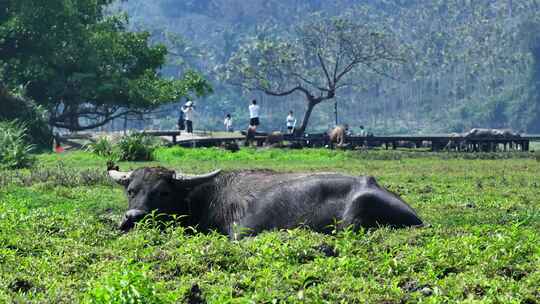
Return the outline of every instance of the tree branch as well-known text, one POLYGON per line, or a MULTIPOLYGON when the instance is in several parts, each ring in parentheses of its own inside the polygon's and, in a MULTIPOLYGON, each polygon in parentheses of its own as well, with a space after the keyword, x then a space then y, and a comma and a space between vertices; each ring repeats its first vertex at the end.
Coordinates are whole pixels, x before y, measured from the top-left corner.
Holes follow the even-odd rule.
MULTIPOLYGON (((127 110, 119 113, 113 114, 114 112, 109 113, 102 121, 94 123, 89 125, 83 126, 77 125, 75 126, 69 123, 64 120, 68 116, 64 115, 52 118, 51 117, 50 123, 51 125, 59 128, 63 128, 68 129, 74 131, 80 131, 84 130, 93 129, 104 125, 115 119, 125 115, 145 113, 138 110, 127 110), (59 119, 63 117, 64 119, 59 119)), ((82 114, 79 112, 73 114, 78 117, 86 117, 91 119, 89 115, 93 114, 87 111, 86 112, 88 113, 82 114)), ((103 112, 99 113, 93 113, 99 117, 103 117, 103 112)), ((97 119, 95 116, 93 119, 97 119)))
POLYGON ((329 87, 333 86, 331 85, 333 84, 329 75, 329 73, 324 62, 324 60, 321 56, 320 52, 317 52, 317 56, 318 58, 325 75, 327 79, 329 87))
POLYGON ((276 92, 261 88, 257 90, 260 90, 269 95, 274 96, 286 96, 291 94, 297 91, 300 91, 304 93, 308 99, 313 98, 313 95, 307 90, 301 86, 297 86, 287 91, 281 92, 276 92))

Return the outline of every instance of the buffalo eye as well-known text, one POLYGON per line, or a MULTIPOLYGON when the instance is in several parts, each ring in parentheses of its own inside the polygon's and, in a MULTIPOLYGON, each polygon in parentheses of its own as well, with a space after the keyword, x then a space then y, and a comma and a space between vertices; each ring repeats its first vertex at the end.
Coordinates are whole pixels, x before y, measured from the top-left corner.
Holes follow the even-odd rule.
POLYGON ((132 196, 136 195, 137 191, 134 189, 129 189, 128 191, 128 195, 131 196, 132 196))

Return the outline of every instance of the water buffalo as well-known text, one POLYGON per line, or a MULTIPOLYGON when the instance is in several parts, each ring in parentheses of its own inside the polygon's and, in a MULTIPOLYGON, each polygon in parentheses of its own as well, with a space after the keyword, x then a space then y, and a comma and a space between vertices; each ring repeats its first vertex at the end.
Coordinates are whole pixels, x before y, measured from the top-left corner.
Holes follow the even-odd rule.
POLYGON ((462 137, 463 137, 463 135, 459 133, 453 133, 449 134, 450 139, 444 148, 444 150, 449 151, 465 151, 466 149, 466 144, 462 137))
POLYGON ((201 176, 186 176, 161 167, 141 168, 131 172, 108 171, 109 175, 116 181, 124 186, 127 194, 129 207, 120 226, 125 231, 131 229, 137 221, 152 212, 185 216, 182 225, 196 227, 201 231, 216 230, 235 239, 245 235, 254 235, 262 231, 276 229, 286 229, 303 226, 321 232, 330 232, 337 222, 338 230, 351 225, 355 228, 364 227, 390 226, 396 228, 422 225, 422 221, 411 207, 396 195, 378 185, 374 178, 369 176, 348 176, 335 173, 278 173, 268 170, 235 171, 223 173, 219 170, 201 176))
MULTIPOLYGON (((505 129, 491 129, 473 128, 463 136, 465 140, 464 142, 468 147, 469 150, 474 151, 479 151, 486 152, 497 151, 499 148, 499 144, 504 144, 506 150, 506 145, 511 141, 518 140, 522 137, 520 134, 511 130, 505 129)), ((514 143, 510 143, 511 147, 514 143)))
POLYGON ((520 134, 508 129, 491 129, 477 128, 473 128, 463 136, 467 139, 488 138, 509 138, 520 137, 520 134))
POLYGON ((335 142, 337 145, 337 147, 346 147, 345 140, 347 135, 348 129, 348 125, 339 125, 332 129, 327 132, 327 133, 330 143, 332 146, 335 142))
POLYGON ((268 134, 264 143, 264 145, 277 148, 283 147, 284 135, 280 132, 273 132, 269 134, 268 134))

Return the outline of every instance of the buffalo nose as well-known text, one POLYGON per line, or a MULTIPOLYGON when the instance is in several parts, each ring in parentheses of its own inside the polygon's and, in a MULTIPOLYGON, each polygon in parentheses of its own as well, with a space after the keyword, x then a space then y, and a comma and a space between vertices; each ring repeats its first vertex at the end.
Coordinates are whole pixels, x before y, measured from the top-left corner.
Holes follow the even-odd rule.
POLYGON ((146 212, 142 211, 143 210, 131 209, 133 210, 129 210, 125 213, 124 218, 121 224, 120 225, 120 230, 127 231, 134 227, 135 223, 146 215, 146 212))

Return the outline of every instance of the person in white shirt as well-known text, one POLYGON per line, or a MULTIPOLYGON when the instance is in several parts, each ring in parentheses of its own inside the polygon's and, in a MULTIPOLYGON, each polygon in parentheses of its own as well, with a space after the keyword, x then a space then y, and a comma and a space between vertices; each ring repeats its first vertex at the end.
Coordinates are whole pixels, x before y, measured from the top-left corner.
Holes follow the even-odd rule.
POLYGON ((254 98, 252 101, 252 103, 249 107, 250 119, 250 126, 254 132, 255 131, 256 131, 257 126, 260 124, 259 117, 259 105, 258 107, 257 102, 254 98))
POLYGON ((289 135, 293 133, 297 122, 293 115, 293 111, 289 111, 289 113, 286 119, 286 124, 289 135))
POLYGON ((193 103, 192 101, 188 101, 182 109, 183 113, 184 113, 184 117, 186 124, 187 133, 193 134, 193 110, 194 108, 193 103))
POLYGON ((227 132, 233 132, 232 123, 232 119, 231 114, 227 114, 224 120, 224 125, 227 132))

